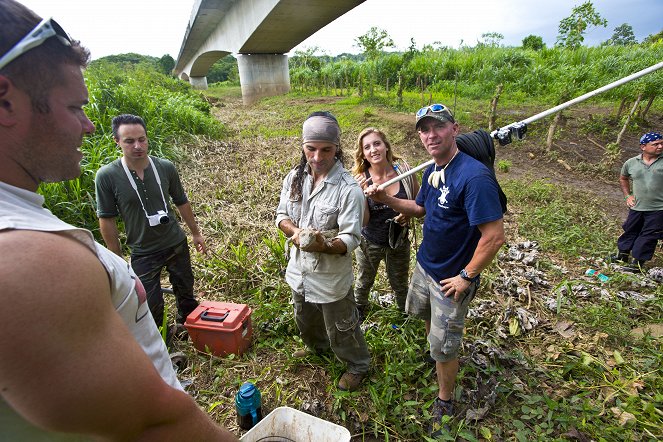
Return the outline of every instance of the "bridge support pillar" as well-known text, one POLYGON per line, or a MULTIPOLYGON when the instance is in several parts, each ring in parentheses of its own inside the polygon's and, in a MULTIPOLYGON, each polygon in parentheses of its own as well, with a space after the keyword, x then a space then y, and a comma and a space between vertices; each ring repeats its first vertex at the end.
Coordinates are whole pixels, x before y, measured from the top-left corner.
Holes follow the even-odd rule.
POLYGON ((238 57, 238 67, 243 100, 244 105, 249 105, 257 101, 262 97, 279 95, 284 94, 290 91, 290 85, 287 54, 240 54, 238 57))
POLYGON ((201 90, 205 90, 209 88, 208 87, 207 80, 205 76, 201 77, 189 77, 189 81, 192 86, 193 89, 201 90))

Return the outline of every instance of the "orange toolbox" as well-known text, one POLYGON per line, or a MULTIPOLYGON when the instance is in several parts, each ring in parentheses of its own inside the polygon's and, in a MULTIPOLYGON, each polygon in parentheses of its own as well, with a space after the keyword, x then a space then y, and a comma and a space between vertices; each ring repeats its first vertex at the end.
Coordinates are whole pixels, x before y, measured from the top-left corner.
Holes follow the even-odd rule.
POLYGON ((245 304, 208 301, 202 301, 199 306, 188 315, 184 324, 194 345, 197 350, 219 356, 223 356, 232 353, 240 355, 248 349, 251 343, 252 334, 251 317, 252 310, 245 304))

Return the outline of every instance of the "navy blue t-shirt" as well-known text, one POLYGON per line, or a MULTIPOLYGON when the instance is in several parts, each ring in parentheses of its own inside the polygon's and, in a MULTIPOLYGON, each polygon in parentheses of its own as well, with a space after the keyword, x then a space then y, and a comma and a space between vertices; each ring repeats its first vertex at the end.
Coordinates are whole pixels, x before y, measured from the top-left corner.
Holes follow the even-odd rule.
POLYGON ((445 184, 440 183, 440 190, 428 185, 428 177, 435 168, 434 164, 424 171, 421 188, 416 198, 416 203, 426 209, 423 228, 423 239, 417 254, 417 260, 424 270, 437 281, 458 275, 471 259, 481 236, 478 225, 498 220, 503 217, 498 195, 498 186, 495 178, 486 166, 463 152, 459 152, 445 170, 445 184))

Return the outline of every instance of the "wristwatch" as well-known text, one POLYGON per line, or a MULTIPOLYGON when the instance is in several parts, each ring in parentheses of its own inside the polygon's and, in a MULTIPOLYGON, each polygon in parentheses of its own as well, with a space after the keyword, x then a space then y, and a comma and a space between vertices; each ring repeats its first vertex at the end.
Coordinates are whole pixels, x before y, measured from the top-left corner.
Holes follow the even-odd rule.
POLYGON ((477 276, 471 277, 470 277, 465 269, 462 269, 460 272, 459 276, 463 279, 470 282, 474 282, 478 280, 480 278, 480 274, 475 275, 477 276))

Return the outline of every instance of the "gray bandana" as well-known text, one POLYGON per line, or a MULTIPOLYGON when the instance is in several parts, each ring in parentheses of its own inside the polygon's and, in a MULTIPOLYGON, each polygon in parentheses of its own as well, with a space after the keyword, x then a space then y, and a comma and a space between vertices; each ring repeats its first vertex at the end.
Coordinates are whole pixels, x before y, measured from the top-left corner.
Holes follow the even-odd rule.
POLYGON ((336 146, 340 145, 341 130, 337 122, 328 117, 322 116, 313 116, 306 120, 303 125, 303 142, 329 142, 335 144, 336 146))

